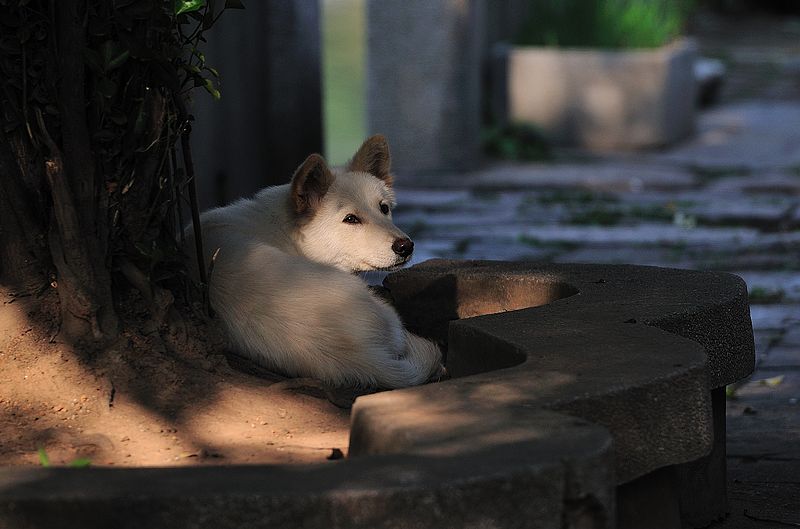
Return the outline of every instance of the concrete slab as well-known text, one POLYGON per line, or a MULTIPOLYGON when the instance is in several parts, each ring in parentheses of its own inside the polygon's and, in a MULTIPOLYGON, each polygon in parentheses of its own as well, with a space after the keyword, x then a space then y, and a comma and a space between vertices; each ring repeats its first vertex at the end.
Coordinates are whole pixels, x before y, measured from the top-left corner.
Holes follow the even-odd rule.
POLYGON ((783 333, 783 329, 768 329, 766 330, 754 330, 754 338, 756 357, 756 365, 760 365, 768 351, 778 343, 780 342, 783 333))
POLYGON ((536 163, 496 164, 478 171, 454 174, 421 175, 415 176, 400 173, 398 181, 410 187, 418 186, 436 188, 507 189, 555 189, 576 188, 600 191, 629 191, 690 189, 696 187, 695 178, 691 172, 673 165, 606 160, 595 163, 570 163, 552 164, 536 163))
POLYGON ((689 229, 678 226, 650 223, 626 226, 609 226, 543 225, 535 226, 507 223, 499 225, 478 225, 469 230, 463 229, 455 225, 438 227, 452 235, 465 236, 469 234, 480 237, 506 237, 512 239, 528 238, 548 242, 571 242, 581 244, 618 245, 647 243, 652 244, 713 245, 724 247, 733 244, 749 245, 756 242, 761 236, 757 230, 746 228, 699 228, 689 229))
POLYGON ((754 403, 760 399, 771 400, 775 399, 788 402, 790 399, 800 397, 800 373, 790 372, 777 376, 770 369, 759 366, 758 372, 757 370, 748 382, 739 388, 736 393, 740 398, 749 397, 754 403))
POLYGON ((462 205, 470 200, 472 194, 467 190, 442 190, 410 188, 405 186, 401 180, 396 189, 396 196, 399 207, 404 208, 427 207, 446 208, 452 205, 462 205))
POLYGON ((754 329, 781 329, 800 322, 800 305, 796 304, 783 304, 781 305, 755 305, 751 306, 750 313, 754 329))
POLYGON ((800 196, 800 178, 796 173, 781 171, 766 170, 760 171, 756 179, 752 175, 740 176, 725 176, 711 180, 706 188, 707 192, 716 196, 723 194, 741 194, 754 196, 765 195, 775 195, 792 198, 800 196))
POLYGON ((716 197, 712 200, 704 201, 698 204, 682 208, 685 213, 695 216, 699 225, 718 225, 754 227, 759 229, 775 231, 790 226, 792 222, 791 218, 795 205, 786 201, 764 202, 756 202, 740 196, 738 197, 724 198, 716 197))
POLYGON ((748 285, 748 289, 751 293, 755 290, 756 294, 761 293, 769 294, 774 293, 778 295, 781 300, 791 303, 796 303, 800 302, 800 274, 794 271, 737 271, 736 274, 743 278, 748 285))
POLYGON ((658 246, 585 246, 576 250, 564 252, 554 258, 554 262, 570 263, 605 264, 626 264, 652 266, 660 266, 669 265, 675 268, 698 268, 695 261, 686 256, 683 248, 674 248, 658 246))
POLYGON ((795 102, 767 102, 754 101, 727 105, 704 113, 699 117, 696 136, 684 144, 664 154, 650 157, 653 161, 675 163, 687 166, 710 168, 744 168, 756 170, 797 167, 800 163, 800 129, 796 126, 800 119, 800 104, 795 102))
POLYGON ((401 227, 406 226, 413 231, 419 226, 425 234, 445 229, 449 226, 458 226, 462 231, 476 227, 497 224, 504 224, 517 222, 515 208, 499 208, 495 209, 476 207, 472 207, 453 211, 441 210, 434 212, 428 212, 416 210, 412 211, 402 211, 393 216, 395 223, 401 227))
POLYGON ((415 245, 415 252, 411 264, 417 264, 428 259, 439 258, 458 259, 462 258, 500 260, 551 260, 554 253, 559 251, 559 245, 553 246, 534 247, 513 241, 507 241, 494 239, 462 238, 442 237, 424 239, 422 243, 415 245))
POLYGON ((788 346, 795 346, 800 347, 800 324, 795 324, 788 326, 782 336, 781 345, 788 346))
POLYGON ((421 240, 415 237, 415 242, 414 253, 410 264, 418 264, 427 260, 435 258, 439 258, 449 254, 452 251, 454 242, 449 239, 437 239, 425 238, 421 240))
POLYGON ((759 365, 764 369, 771 369, 787 367, 794 368, 800 368, 800 346, 777 345, 769 349, 759 365))

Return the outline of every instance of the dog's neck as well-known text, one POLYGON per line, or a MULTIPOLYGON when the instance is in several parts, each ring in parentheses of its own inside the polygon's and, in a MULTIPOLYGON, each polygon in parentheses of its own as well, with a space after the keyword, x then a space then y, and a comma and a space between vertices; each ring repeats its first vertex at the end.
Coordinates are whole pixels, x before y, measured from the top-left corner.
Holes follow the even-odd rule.
POLYGON ((302 254, 296 242, 297 238, 297 225, 293 215, 283 206, 290 198, 290 188, 288 184, 266 188, 257 193, 253 198, 241 200, 234 204, 235 210, 232 214, 241 220, 241 225, 247 232, 247 236, 289 254, 301 255, 302 254))

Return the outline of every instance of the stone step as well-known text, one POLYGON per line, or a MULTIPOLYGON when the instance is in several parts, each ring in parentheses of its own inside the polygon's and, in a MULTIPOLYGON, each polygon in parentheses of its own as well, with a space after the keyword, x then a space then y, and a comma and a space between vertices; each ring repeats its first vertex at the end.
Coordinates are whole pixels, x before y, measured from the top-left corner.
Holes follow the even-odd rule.
POLYGON ((709 110, 699 117, 696 137, 665 153, 647 156, 652 163, 666 163, 705 168, 737 168, 753 170, 792 168, 800 165, 800 129, 796 126, 800 121, 800 104, 793 102, 765 102, 754 101, 731 104, 709 110))
POLYGON ((539 163, 498 163, 470 172, 461 172, 457 174, 399 174, 397 178, 400 186, 440 189, 469 189, 481 191, 583 189, 601 192, 615 192, 655 190, 681 190, 697 188, 698 184, 693 173, 689 170, 667 163, 640 162, 636 161, 597 160, 592 163, 576 163, 564 162, 555 164, 539 163))
MULTIPOLYGON (((444 238, 455 240, 466 238, 489 238, 508 241, 533 241, 571 243, 582 245, 669 244, 718 246, 723 247, 733 245, 737 247, 777 243, 794 243, 800 240, 800 233, 775 234, 765 235, 754 229, 730 227, 708 228, 700 227, 691 229, 669 224, 644 223, 636 225, 622 226, 546 225, 534 225, 512 222, 495 224, 475 223, 468 226, 460 223, 427 225, 415 238, 444 238)), ((414 223, 397 222, 402 229, 414 232, 414 223)))

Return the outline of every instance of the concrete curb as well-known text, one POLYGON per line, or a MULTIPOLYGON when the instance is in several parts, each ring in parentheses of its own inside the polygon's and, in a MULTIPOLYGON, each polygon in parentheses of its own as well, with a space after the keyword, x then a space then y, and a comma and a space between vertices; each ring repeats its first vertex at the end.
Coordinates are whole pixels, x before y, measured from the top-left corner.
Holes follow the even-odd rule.
MULTIPOLYGON (((633 503, 629 490, 648 491, 661 525, 693 506, 678 502, 678 492, 692 487, 687 480, 711 468, 705 463, 682 478, 664 477, 674 466, 708 457, 715 434, 720 441, 717 407, 711 405, 711 394, 753 369, 753 345, 745 283, 732 275, 629 266, 544 265, 492 262, 432 261, 389 276, 385 283, 406 323, 418 333, 449 342, 448 364, 455 377, 447 382, 360 397, 354 405, 349 459, 323 466, 258 466, 163 469, 0 469, 0 525, 19 527, 454 527, 617 527, 616 512, 621 512, 620 527, 643 522, 626 518, 633 503)), ((724 458, 722 470, 711 471, 709 479, 724 491, 724 458)))

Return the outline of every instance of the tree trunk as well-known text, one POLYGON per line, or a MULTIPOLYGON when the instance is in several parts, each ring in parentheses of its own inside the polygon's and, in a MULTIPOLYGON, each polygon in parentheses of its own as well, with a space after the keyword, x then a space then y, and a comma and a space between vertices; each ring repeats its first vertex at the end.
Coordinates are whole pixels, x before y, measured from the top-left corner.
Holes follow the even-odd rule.
POLYGON ((174 217, 189 192, 195 221, 197 216, 193 178, 187 144, 183 171, 169 165, 170 156, 188 121, 183 98, 190 85, 214 87, 204 72, 217 75, 196 50, 203 32, 219 13, 209 3, 190 6, 171 2, 106 2, 102 0, 41 0, 0 2, 0 32, 4 35, 0 59, 0 283, 20 293, 35 293, 51 284, 57 289, 61 310, 60 336, 71 343, 92 342, 100 346, 118 336, 120 324, 113 298, 112 278, 127 277, 146 297, 156 286, 181 284, 190 299, 190 282, 182 259, 183 249, 175 239, 174 217), (113 273, 126 262, 122 276, 113 273), (145 288, 143 277, 153 285, 145 288))
POLYGON ((46 287, 47 281, 44 265, 46 261, 45 243, 42 230, 33 206, 35 202, 24 189, 22 174, 8 139, 0 137, 0 276, 6 286, 10 286, 16 295, 30 295, 46 287))
POLYGON ((58 272, 58 290, 61 307, 61 335, 68 340, 103 342, 115 338, 118 332, 118 320, 113 304, 110 274, 107 269, 106 212, 97 212, 98 204, 106 202, 100 194, 107 192, 95 182, 95 161, 91 151, 86 115, 83 49, 85 45, 85 7, 80 0, 60 0, 56 4, 56 31, 58 36, 59 92, 63 151, 50 139, 40 116, 39 122, 50 152, 45 164, 45 171, 52 195, 54 216, 51 220, 48 239, 54 264, 58 272))

